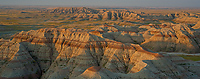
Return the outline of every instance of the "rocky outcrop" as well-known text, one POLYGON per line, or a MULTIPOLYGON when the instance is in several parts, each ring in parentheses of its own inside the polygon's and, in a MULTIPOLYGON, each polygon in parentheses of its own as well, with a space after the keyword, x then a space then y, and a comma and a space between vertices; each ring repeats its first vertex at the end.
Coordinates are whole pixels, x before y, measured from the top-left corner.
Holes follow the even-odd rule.
MULTIPOLYGON (((153 53, 146 50, 138 44, 142 42, 147 39, 142 35, 138 27, 124 26, 123 27, 117 26, 104 25, 90 30, 72 29, 64 29, 48 28, 37 30, 33 30, 26 32, 23 31, 19 33, 14 35, 12 41, 0 39, 0 44, 1 52, 0 56, 1 58, 1 78, 26 78, 33 77, 31 78, 52 79, 59 79, 68 78, 72 79, 76 78, 127 78, 165 78, 199 78, 199 74, 196 74, 197 71, 190 69, 192 72, 188 71, 180 65, 179 65, 169 60, 173 58, 169 58, 163 54, 153 53), (136 39, 138 41, 132 41, 136 39)), ((198 64, 194 65, 198 68, 199 66, 198 64)))

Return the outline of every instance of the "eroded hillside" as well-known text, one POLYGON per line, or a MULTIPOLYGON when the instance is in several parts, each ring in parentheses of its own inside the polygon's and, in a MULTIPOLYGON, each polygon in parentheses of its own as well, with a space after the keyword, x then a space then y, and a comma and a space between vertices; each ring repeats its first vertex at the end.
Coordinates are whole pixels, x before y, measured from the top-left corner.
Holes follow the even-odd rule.
POLYGON ((75 79, 140 79, 138 78, 147 79, 200 79, 200 74, 199 70, 200 64, 196 61, 186 60, 179 56, 167 54, 171 52, 179 53, 177 52, 192 54, 196 54, 200 52, 200 28, 199 13, 181 11, 180 9, 174 9, 180 12, 175 12, 170 9, 169 11, 165 10, 148 9, 144 12, 138 9, 130 10, 132 9, 97 9, 82 7, 58 7, 60 8, 46 9, 43 8, 38 10, 38 8, 29 10, 28 8, 24 9, 0 9, 0 35, 4 35, 0 40, 0 79, 75 79))
POLYGON ((152 47, 160 47, 164 46, 162 51, 168 50, 167 46, 172 46, 169 44, 176 43, 174 51, 193 52, 198 51, 199 43, 191 41, 199 39, 198 37, 192 38, 188 38, 182 39, 185 34, 192 36, 195 32, 190 27, 183 25, 175 25, 170 27, 164 26, 143 26, 139 27, 125 26, 116 26, 104 25, 91 29, 92 30, 76 29, 71 28, 69 29, 45 28, 46 29, 33 30, 25 32, 24 31, 14 35, 12 40, 7 40, 1 39, 0 45, 1 51, 1 74, 0 72, 1 78, 38 78, 45 79, 82 78, 128 78, 132 79, 133 78, 199 78, 200 73, 194 68, 199 68, 200 64, 177 57, 171 57, 170 55, 164 54, 154 53, 147 50, 149 44, 152 47), (189 46, 193 46, 192 49, 188 47, 182 46, 186 44, 189 46), (157 32, 151 31, 151 29, 156 29, 160 32, 157 32), (162 29, 166 30, 167 33, 163 33, 162 29), (151 41, 159 42, 152 44, 151 41), (178 42, 181 40, 186 42, 178 42), (155 40, 150 39, 155 37, 155 40), (146 47, 145 50, 142 46, 146 47), (172 28, 176 26, 176 29, 172 28), (165 27, 167 28, 159 28, 161 27, 165 27), (186 65, 183 63, 188 63, 186 65))

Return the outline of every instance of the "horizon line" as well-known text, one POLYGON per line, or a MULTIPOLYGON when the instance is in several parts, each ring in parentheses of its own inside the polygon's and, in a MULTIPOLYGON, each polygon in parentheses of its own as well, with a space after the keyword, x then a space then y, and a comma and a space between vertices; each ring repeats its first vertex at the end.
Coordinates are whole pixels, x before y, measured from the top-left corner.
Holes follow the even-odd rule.
POLYGON ((7 4, 3 5, 5 4, 0 4, 0 6, 11 6, 9 7, 15 6, 22 7, 23 6, 23 7, 27 6, 32 7, 92 7, 105 8, 159 8, 157 9, 162 8, 172 8, 170 9, 179 8, 183 9, 186 8, 199 8, 200 10, 200 7, 170 7, 156 6, 100 6, 96 5, 98 6, 93 5, 95 6, 90 5, 86 6, 82 5, 6 5, 7 4))

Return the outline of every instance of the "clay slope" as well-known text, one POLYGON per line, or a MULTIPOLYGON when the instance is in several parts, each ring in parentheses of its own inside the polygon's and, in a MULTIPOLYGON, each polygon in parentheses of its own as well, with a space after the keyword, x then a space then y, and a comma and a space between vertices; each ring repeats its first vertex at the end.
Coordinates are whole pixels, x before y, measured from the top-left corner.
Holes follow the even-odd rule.
MULTIPOLYGON (((150 52, 145 50, 138 44, 132 44, 136 41, 130 41, 126 43, 125 41, 118 39, 111 39, 116 37, 114 35, 109 38, 108 35, 116 34, 114 32, 121 33, 117 35, 125 36, 123 38, 127 37, 131 35, 133 36, 140 37, 140 39, 145 39, 139 34, 135 34, 139 32, 139 31, 131 32, 130 29, 134 27, 119 27, 105 25, 95 30, 68 29, 67 29, 61 29, 51 28, 47 29, 33 30, 26 32, 21 32, 15 35, 11 41, 1 40, 0 44, 1 52, 1 61, 3 61, 1 64, 1 78, 29 78, 31 77, 36 78, 38 77, 42 79, 59 79, 68 78, 72 79, 77 78, 83 78, 87 79, 98 78, 131 78, 129 79, 136 78, 191 78, 199 78, 199 73, 193 69, 188 70, 180 65, 171 61, 173 59, 163 55, 159 54, 150 52), (104 31, 109 28, 111 30, 104 31), (13 73, 19 74, 17 75, 13 73), (122 30, 115 30, 120 29, 122 30)), ((195 64, 195 67, 199 68, 199 64, 195 64)))

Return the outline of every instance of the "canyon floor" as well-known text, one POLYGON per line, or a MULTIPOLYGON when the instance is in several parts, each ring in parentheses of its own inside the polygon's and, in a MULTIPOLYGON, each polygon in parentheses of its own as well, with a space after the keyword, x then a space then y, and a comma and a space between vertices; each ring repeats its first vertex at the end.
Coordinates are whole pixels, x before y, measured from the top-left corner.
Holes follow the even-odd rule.
POLYGON ((198 70, 200 67, 200 55, 199 57, 200 49, 200 10, 195 8, 121 8, 77 7, 45 7, 47 6, 39 7, 27 7, 0 6, 0 79, 76 79, 150 79, 200 79, 200 71, 198 70))

